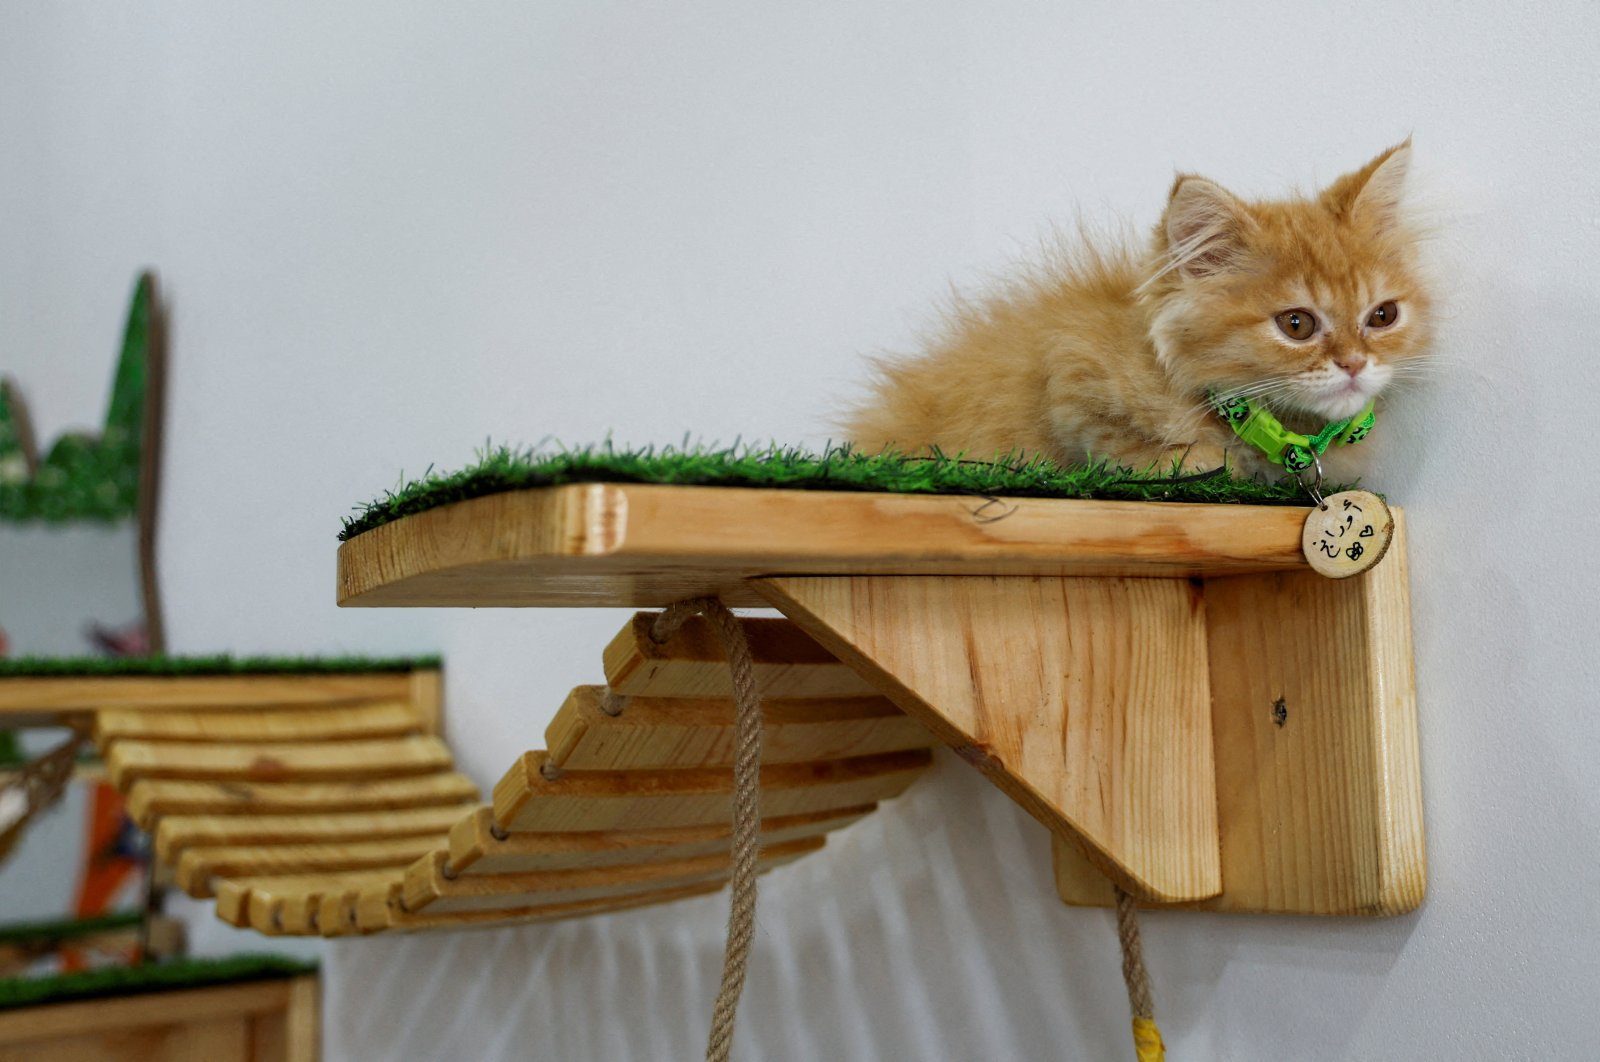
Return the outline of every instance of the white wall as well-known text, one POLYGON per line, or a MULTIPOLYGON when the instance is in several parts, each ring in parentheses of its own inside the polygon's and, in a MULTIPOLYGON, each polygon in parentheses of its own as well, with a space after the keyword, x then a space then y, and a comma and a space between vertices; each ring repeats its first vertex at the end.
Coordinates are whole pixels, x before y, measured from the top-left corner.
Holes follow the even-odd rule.
MULTIPOLYGON (((1438 383, 1395 403, 1376 436, 1380 486, 1409 507, 1432 884, 1421 912, 1385 922, 1152 915, 1146 926, 1161 1018, 1176 1059, 1505 1059, 1594 1050, 1600 948, 1600 714, 1596 713, 1593 406, 1600 339, 1598 7, 1562 0, 1523 17, 1501 4, 1350 2, 1301 13, 1247 0, 1148 9, 1120 3, 476 3, 97 4, 81 1, 0 6, 0 365, 24 377, 44 431, 97 416, 123 298, 137 266, 158 266, 174 308, 170 441, 162 554, 172 644, 180 651, 445 651, 451 726, 467 768, 486 783, 539 734, 565 687, 598 675, 598 649, 616 614, 335 610, 333 534, 348 507, 432 463, 460 465, 483 440, 674 441, 687 434, 818 443, 868 351, 906 346, 949 280, 969 284, 1030 247, 1052 218, 1153 220, 1175 165, 1260 193, 1329 178, 1413 130, 1448 280, 1438 383)), ((954 761, 894 807, 769 884, 736 1054, 769 1060, 1125 1058, 1126 1017, 1107 917, 1060 907, 1051 896, 1043 830, 954 761)), ((693 1058, 700 1049, 722 944, 720 900, 555 927, 339 944, 329 956, 331 1058, 693 1058)))

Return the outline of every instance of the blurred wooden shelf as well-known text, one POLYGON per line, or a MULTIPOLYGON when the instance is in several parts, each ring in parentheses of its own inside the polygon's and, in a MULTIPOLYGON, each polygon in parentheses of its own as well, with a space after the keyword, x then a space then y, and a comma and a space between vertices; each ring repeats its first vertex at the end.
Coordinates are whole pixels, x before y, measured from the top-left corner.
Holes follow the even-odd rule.
POLYGON ((207 987, 174 989, 74 1002, 51 1003, 0 1011, 0 1058, 13 1062, 111 1062, 136 1058, 145 1062, 315 1062, 320 1056, 320 985, 316 974, 207 987))

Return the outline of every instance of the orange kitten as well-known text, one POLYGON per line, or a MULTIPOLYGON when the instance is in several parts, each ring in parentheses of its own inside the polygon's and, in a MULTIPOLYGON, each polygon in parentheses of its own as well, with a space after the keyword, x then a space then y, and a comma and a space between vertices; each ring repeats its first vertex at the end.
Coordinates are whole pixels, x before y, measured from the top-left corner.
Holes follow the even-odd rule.
MULTIPOLYGON (((1019 451, 1073 465, 1091 456, 1138 468, 1180 460, 1186 470, 1216 467, 1226 459, 1237 474, 1283 474, 1260 453, 1243 445, 1207 406, 1207 391, 1248 396, 1275 412, 1288 428, 1307 434, 1358 412, 1427 351, 1431 305, 1417 268, 1415 232, 1402 220, 1401 199, 1410 153, 1409 140, 1335 182, 1317 197, 1247 203, 1200 176, 1180 175, 1148 248, 1088 249, 1012 286, 983 304, 963 305, 940 340, 921 356, 881 363, 874 393, 847 421, 848 437, 864 449, 942 450, 981 459, 1019 451)), ((1364 446, 1331 449, 1323 461, 1331 478, 1355 478, 1364 446)))

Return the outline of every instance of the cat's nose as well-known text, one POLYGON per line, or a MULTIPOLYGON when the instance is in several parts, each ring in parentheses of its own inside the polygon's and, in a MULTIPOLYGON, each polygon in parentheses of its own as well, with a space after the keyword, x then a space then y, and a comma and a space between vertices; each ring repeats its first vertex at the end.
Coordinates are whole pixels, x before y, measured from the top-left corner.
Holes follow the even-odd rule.
POLYGON ((1367 364, 1368 359, 1361 352, 1351 351, 1340 354, 1334 358, 1335 364, 1353 378, 1360 374, 1367 364))

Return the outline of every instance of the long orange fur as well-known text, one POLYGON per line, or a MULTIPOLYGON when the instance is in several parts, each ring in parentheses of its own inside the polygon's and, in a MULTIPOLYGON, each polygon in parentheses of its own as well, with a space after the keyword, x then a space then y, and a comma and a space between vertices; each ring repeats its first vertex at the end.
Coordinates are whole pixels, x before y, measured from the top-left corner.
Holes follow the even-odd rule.
MULTIPOLYGON (((1145 247, 1077 248, 983 302, 962 304, 940 339, 920 355, 882 361, 872 393, 843 424, 850 439, 862 448, 954 454, 989 459, 1006 453, 1044 456, 1068 465, 1098 458, 1136 468, 1181 466, 1186 472, 1229 463, 1237 474, 1282 473, 1261 455, 1244 447, 1206 406, 1207 390, 1249 395, 1275 411, 1288 427, 1307 433, 1356 412, 1394 381, 1419 372, 1431 338, 1431 301, 1419 269, 1417 232, 1407 223, 1402 203, 1410 141, 1390 149, 1313 197, 1247 203, 1197 175, 1178 176, 1160 223, 1145 247), (1312 311, 1321 326, 1308 341, 1295 341, 1277 324, 1277 315, 1296 308, 1312 311), (1387 327, 1371 327, 1371 314, 1388 300, 1399 307, 1398 319, 1387 327)), ((1362 472, 1361 445, 1329 454, 1330 475, 1350 479, 1362 472)))

